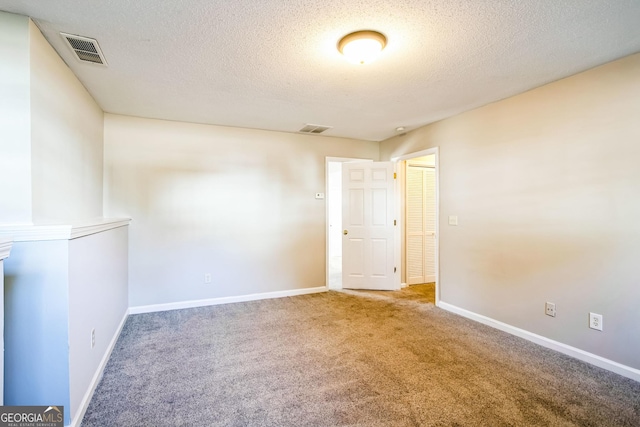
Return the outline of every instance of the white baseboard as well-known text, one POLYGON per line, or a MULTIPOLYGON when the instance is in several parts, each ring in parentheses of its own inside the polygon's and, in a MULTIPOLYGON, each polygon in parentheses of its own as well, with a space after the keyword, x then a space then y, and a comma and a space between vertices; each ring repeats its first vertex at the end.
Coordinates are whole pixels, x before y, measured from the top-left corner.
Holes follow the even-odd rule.
POLYGON ((448 311, 495 328, 516 336, 520 337, 545 347, 575 358, 634 380, 640 382, 640 370, 625 365, 559 342, 507 324, 493 319, 458 307, 441 301, 437 305, 441 308, 448 311))
POLYGON ((400 286, 401 289, 405 288, 409 285, 406 283, 401 283, 400 286))
POLYGON ((165 311, 199 307, 225 304, 268 299, 279 298, 324 292, 329 291, 325 285, 321 287, 309 288, 270 292, 237 296, 187 301, 172 303, 130 307, 129 314, 138 314, 165 311))
POLYGON ((94 375, 77 412, 70 425, 72 427, 79 427, 88 407, 92 397, 99 382, 102 377, 104 370, 113 350, 123 328, 129 313, 128 309, 124 314, 124 315, 116 331, 109 344, 107 349, 94 375))

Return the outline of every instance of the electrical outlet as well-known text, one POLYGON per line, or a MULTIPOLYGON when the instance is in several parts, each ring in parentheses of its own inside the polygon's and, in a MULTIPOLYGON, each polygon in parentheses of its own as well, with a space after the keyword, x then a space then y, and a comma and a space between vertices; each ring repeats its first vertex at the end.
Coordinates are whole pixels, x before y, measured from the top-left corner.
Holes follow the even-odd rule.
POLYGON ((210 284, 212 282, 212 278, 211 273, 206 273, 204 276, 204 283, 206 284, 210 284))
POLYGON ((592 329, 602 331, 603 329, 603 316, 600 314, 598 314, 590 312, 589 315, 589 327, 592 329))
POLYGON ((545 314, 549 316, 554 317, 556 316, 556 307, 555 303, 547 302, 545 304, 545 314))
POLYGON ((91 330, 91 348, 94 348, 95 346, 95 328, 91 330))

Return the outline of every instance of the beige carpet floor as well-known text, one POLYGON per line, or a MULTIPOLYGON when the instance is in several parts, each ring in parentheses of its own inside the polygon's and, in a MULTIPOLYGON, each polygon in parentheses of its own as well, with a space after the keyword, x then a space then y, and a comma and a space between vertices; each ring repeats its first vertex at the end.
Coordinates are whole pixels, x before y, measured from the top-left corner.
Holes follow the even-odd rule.
POLYGON ((411 287, 397 293, 331 292, 296 297, 130 316, 84 418, 82 426, 527 426, 640 426, 640 384, 502 332, 443 311, 422 300, 420 289, 411 287))

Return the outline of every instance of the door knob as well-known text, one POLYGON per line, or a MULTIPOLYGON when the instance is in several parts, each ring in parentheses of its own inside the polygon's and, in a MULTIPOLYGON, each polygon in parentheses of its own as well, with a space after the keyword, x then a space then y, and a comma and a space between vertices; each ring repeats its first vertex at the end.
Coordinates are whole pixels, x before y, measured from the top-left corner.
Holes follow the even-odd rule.
POLYGON ((343 233, 345 235, 349 234, 348 233, 348 230, 344 230, 343 233))

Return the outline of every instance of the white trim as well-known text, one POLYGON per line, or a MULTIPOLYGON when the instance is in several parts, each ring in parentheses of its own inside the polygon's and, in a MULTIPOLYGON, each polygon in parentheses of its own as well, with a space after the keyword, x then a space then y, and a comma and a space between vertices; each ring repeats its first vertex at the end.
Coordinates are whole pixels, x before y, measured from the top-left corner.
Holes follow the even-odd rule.
POLYGON ((10 252, 12 247, 13 241, 9 239, 0 239, 0 261, 4 260, 10 256, 10 252))
POLYGON ((11 238, 16 242, 38 241, 59 240, 70 240, 110 230, 116 228, 129 225, 130 218, 98 218, 96 219, 73 224, 29 225, 16 225, 0 226, 0 238, 5 237, 11 238))
POLYGON ((129 314, 129 310, 127 309, 116 331, 109 344, 108 348, 103 357, 94 375, 77 412, 70 425, 73 427, 79 427, 84 416, 95 391, 103 375, 105 368, 124 326, 129 314))
POLYGON ((16 226, 0 226, 0 236, 5 236, 11 238, 16 242, 36 241, 55 240, 68 240, 70 237, 71 229, 71 225, 20 225, 16 226))
MULTIPOLYGON (((427 149, 416 152, 410 153, 404 155, 393 157, 392 156, 391 161, 395 162, 412 159, 418 157, 422 157, 434 154, 438 155, 439 147, 435 147, 427 149)), ((437 168, 437 162, 436 165, 437 168)))
POLYGON ((142 306, 130 307, 129 314, 137 314, 166 311, 208 306, 259 300, 279 298, 325 292, 329 289, 325 286, 321 287, 309 288, 288 290, 236 296, 197 300, 185 301, 173 303, 159 304, 142 306))
POLYGON ((404 282, 400 284, 400 288, 402 289, 407 287, 408 285, 408 284, 404 282))
POLYGON ((404 226, 404 222, 402 218, 402 198, 403 188, 405 185, 405 175, 399 166, 397 161, 393 161, 394 175, 394 219, 396 222, 394 228, 394 264, 396 269, 395 284, 398 289, 403 289, 402 276, 403 267, 402 258, 402 229, 404 226))
POLYGON ((440 155, 438 146, 433 151, 435 155, 436 193, 436 225, 435 262, 435 300, 437 304, 440 300, 441 291, 440 288, 440 269, 439 265, 440 257, 440 237, 441 233, 440 226, 440 170, 439 159, 440 155))
POLYGON ((445 310, 503 331, 572 357, 618 374, 636 381, 640 382, 640 370, 616 362, 571 346, 504 323, 482 315, 466 310, 445 302, 441 301, 436 305, 445 310))
POLYGON ((77 224, 72 226, 70 239, 74 239, 94 234, 129 225, 131 219, 127 218, 114 218, 110 219, 102 218, 98 220, 87 224, 77 224))

